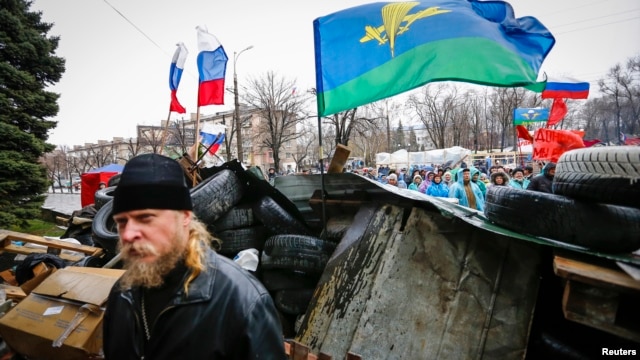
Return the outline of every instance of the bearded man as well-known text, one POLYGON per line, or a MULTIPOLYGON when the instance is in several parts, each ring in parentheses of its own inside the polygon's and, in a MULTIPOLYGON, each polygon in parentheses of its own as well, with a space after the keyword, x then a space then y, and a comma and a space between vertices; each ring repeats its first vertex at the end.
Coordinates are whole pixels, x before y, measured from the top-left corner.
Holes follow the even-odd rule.
POLYGON ((211 248, 212 237, 193 214, 191 199, 182 168, 175 160, 156 154, 145 154, 133 158, 125 165, 113 198, 113 217, 118 229, 120 250, 126 271, 112 289, 108 299, 104 320, 104 352, 107 359, 285 359, 283 336, 277 313, 270 295, 256 278, 227 258, 217 255, 211 248))

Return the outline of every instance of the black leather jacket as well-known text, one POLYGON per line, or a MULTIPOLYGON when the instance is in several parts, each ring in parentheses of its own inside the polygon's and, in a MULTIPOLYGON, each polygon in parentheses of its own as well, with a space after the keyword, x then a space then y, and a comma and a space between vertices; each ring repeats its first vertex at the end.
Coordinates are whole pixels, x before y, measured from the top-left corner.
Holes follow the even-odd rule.
POLYGON ((181 285, 168 306, 162 310, 156 319, 148 319, 150 338, 146 346, 140 303, 141 289, 136 288, 121 292, 117 283, 110 293, 104 317, 104 352, 107 359, 285 359, 282 331, 277 313, 270 295, 258 280, 236 264, 208 249, 208 267, 189 286, 188 296, 181 285))

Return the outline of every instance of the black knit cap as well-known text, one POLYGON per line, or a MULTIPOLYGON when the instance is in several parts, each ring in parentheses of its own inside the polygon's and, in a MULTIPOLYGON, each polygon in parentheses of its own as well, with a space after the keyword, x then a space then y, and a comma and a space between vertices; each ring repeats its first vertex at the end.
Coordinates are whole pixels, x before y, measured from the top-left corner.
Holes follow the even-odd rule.
POLYGON ((119 183, 114 191, 113 202, 113 214, 134 210, 149 209, 192 210, 192 203, 189 189, 186 182, 183 170, 178 162, 168 157, 156 154, 143 154, 129 160, 122 171, 119 183))

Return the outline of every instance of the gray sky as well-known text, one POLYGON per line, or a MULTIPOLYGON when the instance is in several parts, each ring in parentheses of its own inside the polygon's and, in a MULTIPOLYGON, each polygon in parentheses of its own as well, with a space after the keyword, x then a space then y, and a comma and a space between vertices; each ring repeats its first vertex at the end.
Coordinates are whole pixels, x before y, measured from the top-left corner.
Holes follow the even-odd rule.
MULTIPOLYGON (((168 85, 169 67, 177 42, 184 42, 189 51, 178 93, 178 97, 188 113, 197 111, 196 25, 205 25, 211 33, 217 36, 229 57, 226 76, 226 87, 233 87, 233 54, 251 45, 255 46, 238 57, 236 69, 240 85, 250 77, 259 77, 269 70, 296 82, 299 90, 315 87, 315 72, 312 22, 315 18, 372 1, 352 0, 296 1, 272 0, 198 1, 194 0, 35 0, 31 10, 43 10, 43 20, 55 24, 49 34, 62 36, 57 55, 66 58, 66 71, 60 82, 50 90, 61 94, 57 128, 50 132, 49 142, 59 145, 78 145, 99 140, 110 140, 115 136, 134 137, 136 124, 157 125, 169 115, 170 90, 168 85)), ((591 82, 591 97, 597 96, 597 80, 605 76, 612 66, 640 53, 640 2, 636 0, 511 0, 516 17, 534 16, 549 28, 556 38, 556 43, 543 64, 542 70, 550 76, 568 76, 591 82)), ((234 96, 227 92, 224 105, 201 107, 201 115, 232 109, 234 96)), ((180 119, 185 115, 172 113, 171 119, 180 119)))

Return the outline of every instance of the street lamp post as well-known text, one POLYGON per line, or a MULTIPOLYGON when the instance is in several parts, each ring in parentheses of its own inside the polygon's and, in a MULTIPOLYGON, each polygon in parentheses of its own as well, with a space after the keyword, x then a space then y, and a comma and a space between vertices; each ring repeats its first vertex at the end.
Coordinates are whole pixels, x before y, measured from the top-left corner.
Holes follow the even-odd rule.
POLYGON ((234 65, 233 69, 234 91, 234 113, 236 130, 237 152, 237 157, 238 161, 242 164, 243 158, 243 151, 241 129, 241 121, 239 113, 239 108, 238 89, 237 82, 236 63, 241 53, 242 53, 253 48, 253 44, 244 49, 239 52, 234 52, 234 65))

